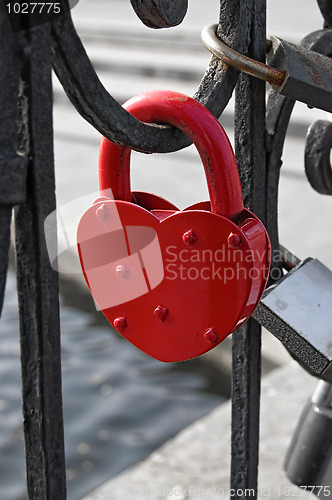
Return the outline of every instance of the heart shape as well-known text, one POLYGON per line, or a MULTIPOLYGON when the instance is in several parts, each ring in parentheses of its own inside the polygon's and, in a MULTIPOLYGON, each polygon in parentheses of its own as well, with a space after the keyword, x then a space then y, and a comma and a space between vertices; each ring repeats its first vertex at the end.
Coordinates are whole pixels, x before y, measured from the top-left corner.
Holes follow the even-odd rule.
MULTIPOLYGON (((137 205, 125 201, 101 200, 88 209, 80 220, 77 233, 78 249, 82 268, 86 281, 95 301, 105 316, 121 335, 145 353, 161 361, 180 361, 201 355, 217 345, 247 319, 252 311, 263 288, 262 280, 249 276, 256 269, 264 267, 267 255, 253 256, 252 243, 260 232, 266 238, 261 223, 253 217, 243 221, 248 233, 228 218, 203 210, 172 211, 168 210, 149 211, 137 205)), ((263 248, 260 240, 256 248, 263 248)))

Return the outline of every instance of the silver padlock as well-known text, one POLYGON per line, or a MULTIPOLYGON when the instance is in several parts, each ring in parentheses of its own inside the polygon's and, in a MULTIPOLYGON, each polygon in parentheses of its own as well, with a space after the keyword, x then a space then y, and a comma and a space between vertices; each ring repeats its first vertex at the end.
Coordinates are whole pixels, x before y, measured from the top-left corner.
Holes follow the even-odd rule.
POLYGON ((281 341, 288 351, 310 374, 332 383, 332 271, 316 259, 308 258, 295 267, 275 284, 266 289, 260 303, 252 315, 255 319, 281 341))
POLYGON ((332 113, 332 59, 302 46, 293 44, 276 37, 272 37, 267 42, 267 64, 252 59, 234 50, 216 36, 217 25, 209 25, 202 30, 201 37, 206 47, 226 64, 257 78, 269 82, 275 91, 287 97, 304 102, 311 107, 315 107, 332 113))
POLYGON ((270 39, 269 50, 267 53, 267 60, 268 64, 277 69, 285 72, 285 76, 281 84, 277 84, 271 83, 273 89, 280 94, 305 103, 313 107, 332 112, 332 59, 313 51, 298 45, 293 44, 282 39, 272 36, 270 39))

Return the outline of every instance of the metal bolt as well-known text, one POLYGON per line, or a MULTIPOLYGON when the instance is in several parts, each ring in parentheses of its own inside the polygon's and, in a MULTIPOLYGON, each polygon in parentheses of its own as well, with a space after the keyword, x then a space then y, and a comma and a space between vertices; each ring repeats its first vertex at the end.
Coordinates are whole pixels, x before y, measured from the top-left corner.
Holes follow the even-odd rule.
POLYGON ((204 337, 206 340, 208 342, 212 344, 212 343, 216 343, 219 339, 218 335, 214 328, 210 328, 204 332, 204 337))
POLYGON ((241 237, 237 234, 231 232, 229 236, 228 237, 228 245, 232 248, 238 248, 241 244, 241 237))
POLYGON ((116 277, 119 278, 125 279, 128 278, 129 274, 129 272, 128 268, 122 265, 118 265, 116 268, 116 277))
POLYGON ((196 243, 197 239, 197 237, 193 229, 190 229, 190 230, 184 233, 182 237, 183 242, 187 245, 190 246, 194 245, 196 243))
POLYGON ((102 205, 98 207, 96 211, 96 215, 97 215, 99 219, 104 220, 106 220, 109 216, 109 211, 106 205, 104 204, 102 204, 102 205))
POLYGON ((114 328, 121 332, 122 331, 124 331, 127 327, 127 322, 126 317, 122 316, 124 317, 119 317, 115 319, 113 324, 114 328))
POLYGON ((157 319, 161 322, 164 322, 169 313, 168 309, 161 306, 159 306, 154 310, 154 314, 157 319))

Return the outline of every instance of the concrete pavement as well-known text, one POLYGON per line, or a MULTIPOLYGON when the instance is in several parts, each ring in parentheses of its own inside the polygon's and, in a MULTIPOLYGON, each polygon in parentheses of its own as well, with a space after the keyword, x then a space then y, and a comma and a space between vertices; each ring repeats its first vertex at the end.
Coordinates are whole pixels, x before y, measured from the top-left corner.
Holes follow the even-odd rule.
MULTIPOLYGON (((194 500, 205 498, 209 500, 225 500, 231 496, 236 496, 235 491, 231 492, 229 484, 230 456, 230 433, 231 413, 230 403, 225 403, 208 415, 181 432, 177 436, 151 455, 148 459, 126 471, 103 485, 82 500, 155 500, 164 499, 169 500, 190 498, 194 500)), ((299 497, 305 500, 313 497, 290 483, 283 469, 284 458, 293 432, 303 406, 315 385, 315 381, 294 362, 273 372, 263 379, 262 390, 261 425, 260 435, 261 439, 258 499, 289 500, 290 497, 299 497)), ((243 493, 243 497, 253 497, 253 492, 248 489, 243 493)))

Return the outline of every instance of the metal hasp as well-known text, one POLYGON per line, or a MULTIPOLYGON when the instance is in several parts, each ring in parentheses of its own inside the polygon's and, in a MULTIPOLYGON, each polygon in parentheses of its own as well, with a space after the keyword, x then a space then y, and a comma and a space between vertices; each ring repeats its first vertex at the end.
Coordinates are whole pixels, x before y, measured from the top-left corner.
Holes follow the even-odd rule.
POLYGON ((300 418, 291 443, 288 450, 285 462, 285 468, 288 478, 295 484, 303 488, 308 484, 308 490, 320 498, 325 498, 330 496, 330 491, 332 480, 332 385, 324 381, 320 381, 317 386, 311 399, 305 406, 300 418))
POLYGON ((332 272, 318 260, 309 258, 302 262, 285 276, 276 284, 265 290, 261 302, 252 316, 258 321, 280 340, 292 356, 311 374, 332 383, 332 279, 332 272))
POLYGON ((327 111, 332 112, 332 60, 328 57, 317 53, 302 46, 293 44, 276 37, 271 37, 270 49, 267 53, 267 60, 268 64, 286 72, 285 80, 279 85, 271 84, 275 91, 287 97, 304 102, 310 106, 327 111))

